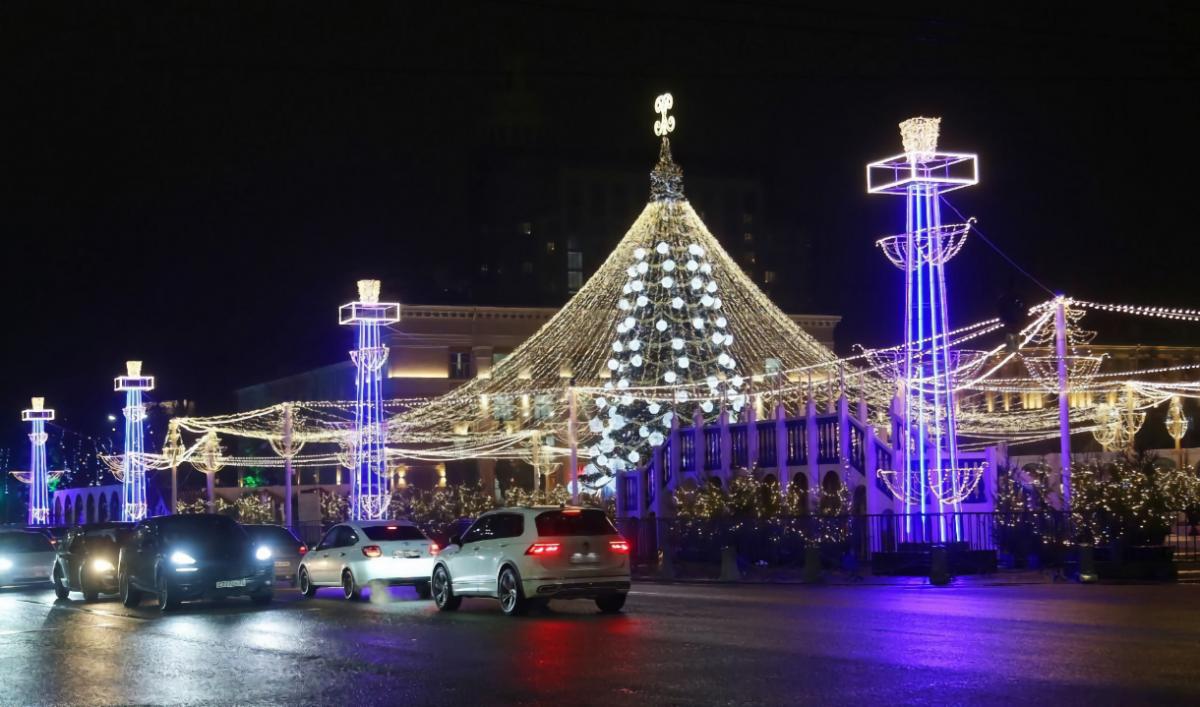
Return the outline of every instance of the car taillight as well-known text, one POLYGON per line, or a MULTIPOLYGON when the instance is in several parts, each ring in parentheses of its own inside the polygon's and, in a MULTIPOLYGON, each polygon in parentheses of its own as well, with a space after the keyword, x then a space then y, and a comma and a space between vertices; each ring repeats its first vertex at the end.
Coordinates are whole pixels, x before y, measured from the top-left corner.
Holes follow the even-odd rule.
POLYGON ((370 545, 362 547, 362 554, 369 558, 377 558, 382 556, 382 551, 380 547, 375 545, 370 545))
POLYGON ((436 542, 431 542, 429 547, 429 551, 431 556, 437 556, 440 552, 440 547, 436 542))
POLYGON ((299 546, 298 553, 301 556, 307 555, 306 554, 308 550, 307 546, 303 544, 299 546))
POLYGON ((622 539, 620 540, 611 540, 609 543, 610 550, 615 553, 622 554, 628 554, 630 550, 630 546, 627 540, 622 539))
POLYGON ((560 543, 552 543, 534 542, 527 550, 525 554, 528 555, 541 556, 558 554, 560 547, 560 543))

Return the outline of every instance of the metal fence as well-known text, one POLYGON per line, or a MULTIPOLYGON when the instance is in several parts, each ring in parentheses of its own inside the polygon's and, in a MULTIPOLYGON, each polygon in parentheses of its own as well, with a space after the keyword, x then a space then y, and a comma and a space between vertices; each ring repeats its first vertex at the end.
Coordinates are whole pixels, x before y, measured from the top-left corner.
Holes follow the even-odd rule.
MULTIPOLYGON (((826 561, 839 558, 846 562, 868 563, 876 554, 912 552, 938 543, 969 551, 995 551, 1002 565, 1023 567, 1063 565, 1078 539, 1072 529, 1068 515, 1058 512, 1024 513, 961 512, 940 514, 899 514, 820 516, 816 515, 767 519, 618 519, 618 528, 631 541, 634 564, 651 565, 661 562, 663 553, 670 553, 672 561, 720 563, 723 548, 734 547, 739 563, 784 567, 803 563, 806 546, 818 544, 826 561)), ((1163 541, 1178 561, 1200 561, 1200 517, 1194 522, 1181 513, 1163 541)))

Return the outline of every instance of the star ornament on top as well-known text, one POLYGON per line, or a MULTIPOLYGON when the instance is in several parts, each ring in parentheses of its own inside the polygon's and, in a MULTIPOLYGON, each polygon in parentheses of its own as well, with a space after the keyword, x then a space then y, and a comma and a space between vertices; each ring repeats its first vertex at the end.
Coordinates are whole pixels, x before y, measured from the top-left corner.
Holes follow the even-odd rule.
POLYGON ((665 137, 675 129, 675 116, 668 116, 668 111, 672 109, 673 105, 673 96, 669 93, 665 93, 655 98, 654 109, 662 117, 654 123, 654 131, 656 136, 665 137))

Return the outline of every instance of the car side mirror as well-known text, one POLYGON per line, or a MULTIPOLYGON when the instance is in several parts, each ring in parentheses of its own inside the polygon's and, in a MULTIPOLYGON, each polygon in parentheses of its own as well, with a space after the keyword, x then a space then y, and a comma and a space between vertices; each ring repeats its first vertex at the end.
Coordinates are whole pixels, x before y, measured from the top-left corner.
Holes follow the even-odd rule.
POLYGON ((452 545, 462 546, 462 540, 461 536, 455 535, 449 539, 449 544, 452 545))

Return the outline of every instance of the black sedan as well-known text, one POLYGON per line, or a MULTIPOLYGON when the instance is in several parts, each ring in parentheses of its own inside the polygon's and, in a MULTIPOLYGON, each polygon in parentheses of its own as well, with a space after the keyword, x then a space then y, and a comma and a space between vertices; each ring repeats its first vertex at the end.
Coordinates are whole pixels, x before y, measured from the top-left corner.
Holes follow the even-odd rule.
POLYGON ((244 529, 256 545, 269 548, 271 552, 276 581, 294 582, 300 560, 307 552, 307 547, 287 528, 281 525, 265 524, 242 524, 244 529))
POLYGON ((70 529, 63 540, 57 546, 52 576, 56 595, 59 599, 67 599, 72 591, 81 592, 87 601, 94 601, 101 594, 115 594, 118 590, 116 569, 120 546, 126 542, 132 534, 133 523, 108 522, 89 524, 70 529))
POLYGON ((198 514, 156 517, 139 522, 131 539, 121 550, 118 566, 118 578, 123 605, 137 607, 145 593, 156 595, 160 611, 175 609, 185 599, 219 599, 235 596, 248 596, 255 604, 266 604, 272 600, 274 580, 272 554, 269 548, 255 544, 242 527, 229 517, 215 514, 198 514))

